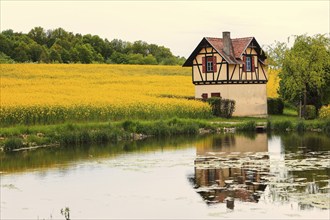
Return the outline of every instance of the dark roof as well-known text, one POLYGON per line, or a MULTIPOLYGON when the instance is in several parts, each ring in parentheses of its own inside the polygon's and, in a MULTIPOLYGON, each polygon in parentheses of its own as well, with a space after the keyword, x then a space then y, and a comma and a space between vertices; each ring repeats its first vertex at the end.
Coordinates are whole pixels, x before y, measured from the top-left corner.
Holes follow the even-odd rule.
POLYGON ((257 42, 254 37, 250 37, 242 38, 231 39, 232 44, 232 48, 233 50, 230 55, 227 55, 223 50, 223 38, 204 37, 197 47, 195 49, 192 54, 191 54, 183 65, 184 66, 192 66, 193 62, 193 60, 197 55, 201 49, 202 48, 206 46, 210 46, 214 48, 229 64, 241 64, 242 60, 239 58, 241 57, 243 53, 250 44, 253 43, 258 54, 263 55, 261 58, 263 61, 266 57, 261 48, 257 42))

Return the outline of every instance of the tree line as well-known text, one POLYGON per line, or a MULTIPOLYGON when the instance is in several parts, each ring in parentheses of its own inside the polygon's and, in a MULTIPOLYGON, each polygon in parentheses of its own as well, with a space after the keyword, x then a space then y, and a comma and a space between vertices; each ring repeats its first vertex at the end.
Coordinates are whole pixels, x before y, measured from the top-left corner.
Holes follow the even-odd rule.
POLYGON ((0 63, 21 63, 25 62, 46 63, 102 63, 125 64, 176 65, 181 65, 185 62, 185 58, 173 55, 169 48, 163 46, 159 46, 155 44, 149 44, 143 41, 136 41, 132 43, 118 39, 109 40, 101 38, 97 35, 88 34, 84 35, 77 33, 68 32, 62 28, 58 28, 51 30, 46 30, 41 27, 35 27, 27 33, 15 32, 11 29, 0 32, 0 63))

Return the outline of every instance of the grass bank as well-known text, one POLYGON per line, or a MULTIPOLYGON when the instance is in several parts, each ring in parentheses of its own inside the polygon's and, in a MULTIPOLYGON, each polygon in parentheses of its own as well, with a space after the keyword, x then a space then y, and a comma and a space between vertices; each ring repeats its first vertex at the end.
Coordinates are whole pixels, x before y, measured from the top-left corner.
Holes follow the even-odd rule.
POLYGON ((230 119, 215 118, 211 119, 185 119, 175 118, 163 120, 152 120, 146 121, 130 120, 111 122, 75 123, 68 123, 51 125, 17 126, 2 128, 0 136, 0 146, 5 151, 11 151, 19 149, 24 149, 47 146, 60 146, 69 147, 96 144, 100 144, 115 143, 124 140, 138 140, 146 138, 150 136, 159 137, 168 137, 178 135, 194 135, 206 133, 221 132, 248 131, 256 131, 256 126, 266 126, 268 131, 282 132, 295 131, 303 132, 304 131, 330 132, 330 120, 300 120, 294 116, 283 115, 285 116, 270 116, 266 118, 235 117, 230 119))
POLYGON ((143 139, 149 136, 164 137, 183 134, 197 134, 201 128, 214 131, 217 127, 202 120, 182 119, 172 118, 174 119, 149 121, 134 121, 128 120, 124 121, 101 123, 81 123, 71 124, 71 123, 51 125, 18 126, 3 128, 1 132, 1 139, 0 144, 4 151, 10 151, 25 148, 47 145, 74 146, 78 146, 90 144, 103 144, 125 140, 136 140, 143 139))

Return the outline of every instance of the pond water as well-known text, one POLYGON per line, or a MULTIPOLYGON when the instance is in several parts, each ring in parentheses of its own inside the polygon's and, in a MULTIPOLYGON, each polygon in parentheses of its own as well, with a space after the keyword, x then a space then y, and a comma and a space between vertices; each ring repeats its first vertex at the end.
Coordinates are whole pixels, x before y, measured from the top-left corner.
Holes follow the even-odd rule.
POLYGON ((149 139, 142 141, 103 146, 88 146, 76 148, 63 148, 41 149, 33 151, 10 154, 0 154, 1 164, 0 196, 1 208, 0 219, 65 219, 60 210, 68 207, 71 219, 182 219, 217 219, 221 218, 236 219, 328 219, 330 207, 330 140, 328 136, 317 133, 270 135, 263 133, 251 134, 222 134, 191 137, 181 137, 162 139, 149 139))

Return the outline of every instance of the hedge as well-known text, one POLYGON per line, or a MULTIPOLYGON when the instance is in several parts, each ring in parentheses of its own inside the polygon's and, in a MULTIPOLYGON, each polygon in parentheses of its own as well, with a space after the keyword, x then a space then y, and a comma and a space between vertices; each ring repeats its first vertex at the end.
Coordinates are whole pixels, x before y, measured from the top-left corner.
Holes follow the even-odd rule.
POLYGON ((268 98, 267 101, 268 110, 268 114, 279 115, 283 114, 284 107, 284 103, 282 99, 280 98, 268 98))

